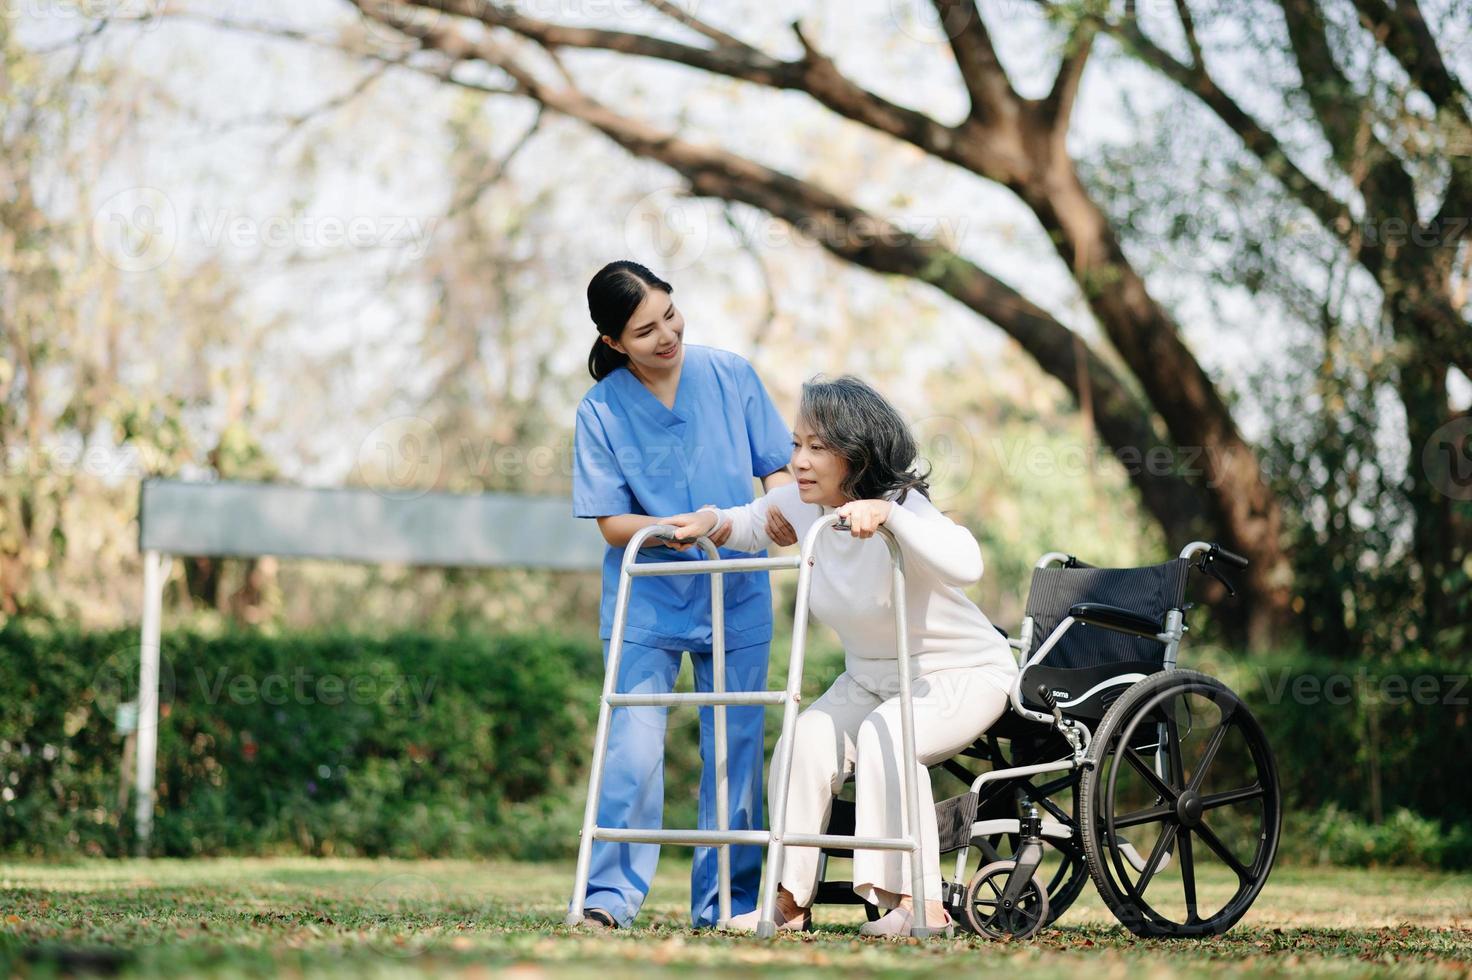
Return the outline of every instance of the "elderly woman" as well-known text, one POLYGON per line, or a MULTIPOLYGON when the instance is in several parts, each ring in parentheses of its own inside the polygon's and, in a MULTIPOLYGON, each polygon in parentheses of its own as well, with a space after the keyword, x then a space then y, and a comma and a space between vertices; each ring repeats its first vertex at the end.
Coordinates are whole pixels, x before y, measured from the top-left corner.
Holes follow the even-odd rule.
MULTIPOLYGON (((836 512, 851 526, 820 536, 809 594, 811 612, 838 632, 845 651, 845 672, 798 717, 788 792, 788 833, 822 833, 834 799, 850 771, 855 776, 856 834, 871 837, 908 836, 899 761, 901 741, 895 620, 888 548, 874 533, 883 524, 894 534, 905 560, 914 725, 927 897, 941 896, 937 826, 927 766, 952 756, 980 736, 1003 712, 1017 667, 1006 640, 962 590, 980 579, 984 565, 973 533, 940 512, 929 500, 927 478, 915 470, 917 447, 900 414, 875 390, 854 377, 804 384, 791 462, 797 484, 778 487, 750 504, 722 509, 711 507, 661 520, 679 527, 678 538, 689 541, 729 526, 728 547, 755 552, 770 545, 769 528, 782 528, 784 516, 801 536, 822 516, 836 512)), ((909 930, 913 914, 907 852, 860 849, 853 858, 854 891, 866 901, 891 911, 860 929, 864 935, 900 935, 909 930)), ((818 850, 799 846, 786 852, 776 907, 779 929, 809 929, 818 872, 818 850)), ((947 930, 952 923, 940 900, 928 900, 926 926, 947 930)), ((759 910, 731 919, 734 929, 754 929, 759 910)))

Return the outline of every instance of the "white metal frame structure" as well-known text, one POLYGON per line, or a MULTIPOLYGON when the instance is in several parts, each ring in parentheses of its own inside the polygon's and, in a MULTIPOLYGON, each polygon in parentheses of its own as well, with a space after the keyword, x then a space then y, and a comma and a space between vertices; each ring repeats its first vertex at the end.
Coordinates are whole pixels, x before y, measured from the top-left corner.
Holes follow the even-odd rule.
MULTIPOLYGON (((652 525, 639 530, 627 545, 623 558, 596 731, 568 925, 583 921, 593 840, 718 847, 718 927, 724 927, 730 919, 730 844, 765 844, 768 849, 761 898, 758 937, 775 936, 776 896, 786 847, 829 847, 909 851, 913 898, 916 908, 925 908, 923 843, 921 839, 908 648, 903 554, 889 529, 878 528, 891 556, 901 716, 904 790, 911 837, 879 838, 823 834, 787 834, 787 788, 801 693, 812 569, 819 535, 842 523, 835 513, 815 523, 804 537, 799 555, 759 558, 724 559, 706 536, 697 540, 707 559, 639 563, 637 558, 649 537, 672 538, 676 529, 669 525, 652 525), (612 710, 622 706, 713 706, 714 710, 717 830, 603 828, 596 823, 612 710), (629 598, 635 576, 711 574, 713 691, 692 693, 624 694, 616 691, 629 598), (799 569, 791 652, 785 690, 725 692, 723 574, 799 569), (729 830, 725 709, 726 705, 783 705, 782 750, 772 761, 775 790, 770 805, 770 830, 729 830)), ((910 935, 923 938, 934 934, 918 915, 910 935)))
POLYGON ((165 572, 173 556, 288 557, 445 567, 517 567, 592 572, 601 567, 605 544, 589 523, 573 518, 569 499, 502 494, 457 495, 414 490, 382 491, 364 488, 313 488, 287 485, 222 481, 212 483, 149 479, 140 489, 139 546, 143 561, 143 580, 134 811, 136 851, 146 855, 153 824, 159 707, 160 639, 165 572))

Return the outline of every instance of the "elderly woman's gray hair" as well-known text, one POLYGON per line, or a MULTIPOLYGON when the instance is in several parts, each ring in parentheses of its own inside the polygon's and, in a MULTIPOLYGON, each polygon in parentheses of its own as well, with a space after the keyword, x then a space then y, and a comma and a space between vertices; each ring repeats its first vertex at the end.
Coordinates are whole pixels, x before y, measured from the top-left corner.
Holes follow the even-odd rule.
POLYGON ((803 384, 798 416, 815 432, 827 448, 847 461, 847 473, 840 487, 844 495, 851 499, 893 499, 901 503, 912 488, 929 498, 929 467, 922 472, 916 468, 918 452, 915 440, 903 417, 878 391, 854 376, 846 375, 833 380, 817 377, 803 384))

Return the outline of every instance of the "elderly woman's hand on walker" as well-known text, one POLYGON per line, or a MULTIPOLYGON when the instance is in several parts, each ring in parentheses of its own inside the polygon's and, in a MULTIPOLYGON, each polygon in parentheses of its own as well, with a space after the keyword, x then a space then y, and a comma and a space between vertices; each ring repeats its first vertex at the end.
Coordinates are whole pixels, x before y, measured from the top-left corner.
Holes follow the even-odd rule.
POLYGON ((878 527, 886 522, 893 506, 891 501, 879 499, 853 500, 837 508, 836 514, 847 522, 848 527, 835 526, 835 530, 849 530, 854 538, 869 538, 874 535, 878 527))

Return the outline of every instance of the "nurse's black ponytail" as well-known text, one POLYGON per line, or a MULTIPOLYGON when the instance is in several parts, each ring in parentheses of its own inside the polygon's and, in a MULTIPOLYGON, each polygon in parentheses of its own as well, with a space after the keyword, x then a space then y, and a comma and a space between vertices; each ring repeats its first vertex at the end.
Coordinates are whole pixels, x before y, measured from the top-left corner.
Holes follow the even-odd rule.
POLYGON ((628 356, 616 350, 603 340, 604 336, 617 340, 622 334, 631 316, 643 301, 649 289, 654 287, 672 295, 673 287, 641 264, 626 259, 606 264, 593 278, 586 289, 590 315, 600 335, 595 341, 589 355, 589 370, 595 380, 600 381, 614 370, 628 363, 628 356))

